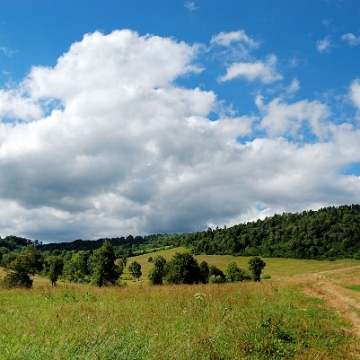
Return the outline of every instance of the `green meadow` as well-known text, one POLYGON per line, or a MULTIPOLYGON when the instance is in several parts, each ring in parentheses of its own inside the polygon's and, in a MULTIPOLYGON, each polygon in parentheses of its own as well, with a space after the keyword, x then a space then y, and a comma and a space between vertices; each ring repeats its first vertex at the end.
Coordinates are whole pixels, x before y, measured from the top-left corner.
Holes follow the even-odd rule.
MULTIPOLYGON (((128 259, 128 265, 135 259, 142 265, 142 281, 122 280, 119 286, 98 288, 93 286, 59 282, 57 286, 52 288, 47 279, 34 277, 34 287, 28 290, 14 289, 0 291, 0 359, 324 359, 357 359, 360 351, 358 334, 353 323, 336 312, 321 293, 321 284, 316 276, 335 284, 356 297, 359 293, 359 260, 317 261, 285 259, 264 259, 267 264, 263 272, 272 278, 260 282, 195 285, 177 285, 149 286, 146 279, 147 273, 152 266, 148 261, 149 256, 160 254, 169 259, 177 251, 186 251, 182 249, 173 249, 128 259)), ((240 267, 247 268, 248 258, 225 256, 197 256, 198 261, 204 260, 224 270, 230 261, 236 261, 240 267)), ((125 268, 124 279, 131 278, 125 268)))
MULTIPOLYGON (((298 275, 310 273, 311 274, 326 271, 330 271, 338 269, 343 269, 349 267, 354 267, 360 265, 360 261, 348 259, 331 261, 307 260, 275 258, 263 258, 266 263, 266 265, 262 273, 271 276, 271 281, 279 281, 298 275)), ((199 263, 204 260, 210 264, 215 265, 222 270, 225 271, 226 267, 230 262, 235 261, 240 268, 247 269, 250 257, 237 257, 229 255, 200 255, 194 256, 199 263)), ((146 280, 147 272, 154 266, 148 262, 149 256, 153 257, 157 255, 162 255, 166 260, 170 260, 176 252, 186 252, 186 248, 176 248, 174 249, 166 250, 148 254, 128 258, 128 264, 135 260, 141 264, 143 274, 142 278, 146 280)), ((125 268, 125 275, 127 271, 125 268)))

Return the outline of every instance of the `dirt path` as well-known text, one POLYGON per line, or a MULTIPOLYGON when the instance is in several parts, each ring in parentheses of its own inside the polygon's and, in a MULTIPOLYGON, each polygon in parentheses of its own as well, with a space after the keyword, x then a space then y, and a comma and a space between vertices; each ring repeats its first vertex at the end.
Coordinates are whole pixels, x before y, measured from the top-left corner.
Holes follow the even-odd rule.
MULTIPOLYGON (((348 321, 353 325, 353 333, 360 338, 360 293, 355 291, 349 290, 339 285, 338 286, 339 280, 334 280, 327 277, 326 275, 341 274, 354 269, 354 267, 321 272, 314 274, 310 274, 302 279, 307 281, 309 285, 306 290, 306 294, 324 299, 328 305, 332 307, 337 313, 348 321)), ((355 267, 359 269, 359 280, 358 284, 360 284, 360 266, 355 267)))

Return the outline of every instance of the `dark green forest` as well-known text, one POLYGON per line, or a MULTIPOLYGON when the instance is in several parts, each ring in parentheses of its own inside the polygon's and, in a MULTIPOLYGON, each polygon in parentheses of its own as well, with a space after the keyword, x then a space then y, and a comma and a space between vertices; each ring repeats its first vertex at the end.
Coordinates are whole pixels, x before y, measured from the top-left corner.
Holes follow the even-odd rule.
POLYGON ((212 229, 184 234, 155 234, 143 236, 132 236, 93 240, 76 240, 72 242, 54 243, 43 244, 37 240, 33 241, 15 236, 8 236, 0 239, 0 260, 3 265, 27 246, 32 244, 42 253, 46 256, 63 254, 69 252, 87 251, 91 252, 101 247, 106 239, 112 244, 117 258, 125 259, 130 256, 148 253, 168 248, 182 246, 187 248, 192 254, 223 254, 239 256, 251 256, 274 257, 308 259, 317 259, 360 258, 360 205, 344 205, 337 207, 328 207, 315 211, 311 210, 298 213, 288 213, 278 214, 264 219, 228 227, 212 229))

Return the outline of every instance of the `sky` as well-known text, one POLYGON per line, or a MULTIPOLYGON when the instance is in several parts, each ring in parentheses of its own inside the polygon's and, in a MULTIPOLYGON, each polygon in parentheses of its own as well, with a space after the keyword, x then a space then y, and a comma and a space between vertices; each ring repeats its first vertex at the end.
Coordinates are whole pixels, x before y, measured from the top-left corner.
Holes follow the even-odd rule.
POLYGON ((285 212, 298 212, 330 206, 360 203, 360 2, 353 0, 201 0, 189 1, 165 0, 0 0, 0 236, 17 235, 45 243, 160 233, 183 233, 233 225, 285 212))

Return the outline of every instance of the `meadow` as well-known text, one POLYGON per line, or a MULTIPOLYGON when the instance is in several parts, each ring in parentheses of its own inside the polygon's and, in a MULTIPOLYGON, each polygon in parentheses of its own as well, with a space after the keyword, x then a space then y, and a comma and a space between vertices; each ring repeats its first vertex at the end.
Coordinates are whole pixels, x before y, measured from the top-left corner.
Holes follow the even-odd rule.
MULTIPOLYGON (((317 261, 285 259, 264 259, 267 265, 263 272, 272 278, 258 283, 230 283, 226 284, 149 286, 145 276, 152 265, 148 261, 149 256, 160 254, 170 259, 174 252, 184 250, 174 249, 162 252, 144 255, 128 260, 128 264, 135 259, 143 266, 143 282, 123 281, 121 286, 102 288, 85 285, 62 283, 52 288, 46 279, 35 277, 34 288, 27 290, 0 290, 0 359, 357 359, 360 352, 357 322, 349 316, 341 316, 347 312, 359 317, 359 260, 317 261), (339 288, 345 292, 341 293, 344 302, 353 301, 341 315, 332 301, 340 292, 339 288), (330 290, 335 291, 332 296, 328 296, 330 290)), ((198 261, 204 260, 223 269, 231 261, 235 260, 241 268, 246 268, 248 258, 220 256, 197 256, 198 261)), ((129 277, 125 270, 124 278, 129 277)))

